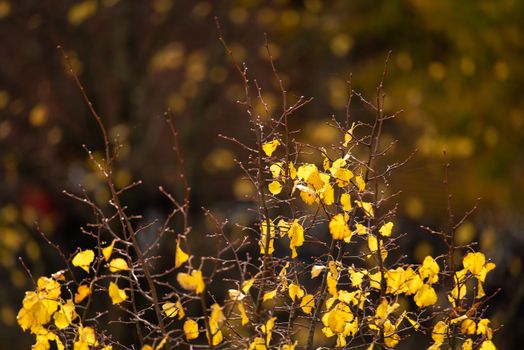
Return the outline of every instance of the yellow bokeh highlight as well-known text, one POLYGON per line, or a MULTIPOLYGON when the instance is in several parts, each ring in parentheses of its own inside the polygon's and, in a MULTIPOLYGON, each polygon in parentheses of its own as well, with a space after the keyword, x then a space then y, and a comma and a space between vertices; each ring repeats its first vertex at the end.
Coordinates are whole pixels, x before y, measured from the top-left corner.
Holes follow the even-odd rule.
POLYGON ((439 81, 445 78, 446 74, 446 67, 440 62, 433 62, 429 64, 428 69, 428 73, 431 78, 435 80, 439 81))
POLYGON ((35 127, 40 127, 47 123, 48 117, 48 111, 45 105, 41 104, 36 104, 38 105, 34 106, 30 113, 29 117, 29 121, 31 125, 35 127))
POLYGON ((214 173, 231 170, 235 165, 234 158, 234 154, 230 150, 223 148, 217 148, 212 151, 204 158, 203 165, 205 171, 209 173, 214 173))
POLYGON ((471 242, 475 237, 476 233, 476 229, 473 223, 469 221, 465 221, 460 227, 458 227, 455 233, 455 240, 458 245, 465 245, 471 242))
POLYGON ((158 73, 165 70, 170 70, 175 69, 181 66, 184 61, 185 55, 185 47, 183 43, 177 42, 172 42, 167 45, 155 53, 151 59, 149 64, 151 71, 158 73))
POLYGON ((424 204, 422 200, 418 197, 413 196, 408 198, 407 198, 405 202, 405 212, 408 217, 415 220, 420 218, 423 215, 424 211, 424 204))
POLYGON ((233 192, 235 196, 238 200, 244 200, 252 198, 255 194, 256 193, 256 189, 254 185, 247 179, 240 177, 236 179, 235 179, 233 183, 233 192))
POLYGON ((73 25, 80 25, 95 14, 97 10, 97 1, 93 0, 87 0, 74 5, 69 9, 68 14, 68 21, 73 25))
POLYGON ((11 6, 10 2, 6 0, 2 0, 1 2, 0 0, 0 18, 2 18, 6 17, 10 14, 11 10, 11 6))

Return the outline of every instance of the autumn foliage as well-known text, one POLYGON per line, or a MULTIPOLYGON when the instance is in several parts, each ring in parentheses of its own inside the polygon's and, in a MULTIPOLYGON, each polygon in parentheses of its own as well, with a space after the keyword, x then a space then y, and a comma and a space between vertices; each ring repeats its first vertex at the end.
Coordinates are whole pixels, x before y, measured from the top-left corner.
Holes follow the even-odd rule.
MULTIPOLYGON (((85 149, 104 178, 111 197, 107 208, 100 208, 86 191, 67 193, 72 199, 83 202, 92 210, 93 220, 81 230, 93 243, 68 255, 50 241, 64 260, 64 270, 36 279, 34 290, 26 292, 17 320, 22 329, 35 335, 34 349, 49 349, 53 343, 59 349, 173 349, 177 348, 242 349, 312 349, 332 347, 350 349, 393 349, 417 342, 416 348, 441 349, 496 349, 491 339, 494 331, 484 313, 493 291, 484 291, 484 282, 495 265, 471 244, 460 246, 455 242, 455 231, 472 212, 456 220, 449 200, 449 227, 445 230, 425 229, 440 240, 447 249, 416 264, 397 252, 408 232, 400 232, 395 225, 397 192, 391 190, 388 179, 412 157, 399 162, 388 162, 388 152, 393 144, 385 144, 381 137, 384 124, 398 115, 384 113, 384 83, 388 60, 373 99, 367 99, 353 89, 349 80, 346 115, 333 117, 330 126, 339 133, 339 143, 319 147, 300 142, 299 130, 292 130, 289 120, 313 100, 303 97, 290 101, 266 42, 269 67, 280 90, 281 106, 279 113, 257 113, 255 102, 267 107, 255 78, 250 76, 246 66, 237 62, 221 34, 220 39, 244 87, 244 98, 239 104, 249 118, 253 137, 249 144, 228 136, 223 136, 250 155, 237 163, 255 190, 252 200, 256 223, 247 226, 217 217, 208 209, 202 209, 213 229, 203 234, 194 230, 189 219, 191 189, 185 174, 183 153, 178 144, 178 134, 171 113, 165 115, 174 140, 173 157, 178 165, 178 181, 173 194, 160 186, 159 191, 173 204, 171 213, 148 224, 137 224, 143 213, 131 213, 124 201, 125 193, 142 184, 138 181, 124 188, 116 187, 114 176, 119 147, 118 141, 110 140, 102 117, 98 115, 73 70, 71 74, 99 127, 105 146, 101 160, 85 149), (351 107, 355 98, 374 114, 373 120, 360 120, 351 107), (193 236, 208 240, 215 253, 203 255, 192 247, 193 236), (156 249, 167 240, 174 242, 175 250, 171 256, 159 256, 156 249), (242 225, 243 237, 231 237, 227 225, 242 225), (152 226, 156 235, 147 241, 140 238, 152 226), (319 165, 310 161, 312 153, 324 159, 319 165)), ((444 163, 444 182, 448 181, 444 163)))

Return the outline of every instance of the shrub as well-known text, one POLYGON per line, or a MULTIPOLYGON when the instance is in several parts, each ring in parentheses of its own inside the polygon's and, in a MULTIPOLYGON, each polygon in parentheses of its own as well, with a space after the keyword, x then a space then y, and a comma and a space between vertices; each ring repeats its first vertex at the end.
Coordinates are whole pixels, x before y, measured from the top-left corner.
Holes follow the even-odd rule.
MULTIPOLYGON (((389 54, 374 99, 366 99, 348 84, 348 101, 345 117, 333 117, 330 125, 341 137, 338 143, 323 148, 303 143, 289 121, 312 100, 304 97, 291 101, 266 44, 272 73, 281 93, 281 110, 279 115, 270 114, 257 81, 250 77, 246 66, 237 62, 221 34, 220 39, 242 81, 246 98, 238 103, 247 111, 253 138, 250 144, 225 136, 250 155, 238 165, 254 188, 256 225, 245 226, 219 218, 207 209, 202 210, 213 228, 204 238, 192 228, 190 221, 190 186, 184 170, 184 160, 171 112, 165 115, 174 140, 174 156, 178 165, 180 191, 158 190, 172 203, 172 210, 167 217, 140 224, 141 214, 130 213, 122 196, 141 182, 119 189, 114 179, 119 144, 110 140, 103 119, 97 113, 72 68, 71 73, 100 131, 105 146, 101 160, 85 148, 104 179, 111 196, 107 209, 98 206, 87 191, 66 194, 73 199, 83 202, 92 210, 94 221, 81 230, 94 244, 69 255, 49 241, 64 261, 65 269, 34 281, 35 289, 27 292, 17 318, 20 326, 37 338, 33 349, 49 349, 53 341, 58 349, 149 349, 186 348, 310 349, 322 347, 381 349, 398 348, 412 336, 420 348, 429 342, 429 349, 494 349, 489 319, 484 317, 487 302, 492 295, 486 295, 483 286, 487 273, 496 266, 472 245, 457 246, 454 232, 474 210, 457 219, 453 213, 451 195, 448 202, 449 226, 446 230, 425 229, 442 241, 448 249, 438 256, 426 256, 421 264, 412 263, 401 252, 402 238, 410 233, 400 233, 395 224, 397 192, 392 192, 388 182, 393 173, 409 161, 389 162, 388 154, 394 143, 384 144, 381 136, 385 124, 400 113, 386 114, 384 110, 384 82, 389 54), (353 117, 352 103, 356 99, 371 110, 374 116, 370 122, 353 117), (209 254, 200 254, 194 247, 194 239, 206 239, 215 251, 209 254), (157 248, 167 241, 176 241, 174 256, 159 256, 157 248), (232 223, 241 226, 242 237, 231 237, 228 228, 232 223), (256 114, 254 102, 265 106, 266 115, 256 114), (157 235, 148 239, 141 239, 153 226, 157 235), (318 164, 309 159, 322 158, 318 164)), ((445 163, 444 182, 448 181, 445 163)))

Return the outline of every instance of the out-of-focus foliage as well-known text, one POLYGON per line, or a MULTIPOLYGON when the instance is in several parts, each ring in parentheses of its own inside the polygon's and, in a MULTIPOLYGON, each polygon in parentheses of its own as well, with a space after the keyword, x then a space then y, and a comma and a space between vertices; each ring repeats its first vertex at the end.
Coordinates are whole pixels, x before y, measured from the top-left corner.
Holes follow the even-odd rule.
MULTIPOLYGON (((58 258, 36 232, 35 225, 71 252, 83 240, 79 228, 88 213, 60 194, 63 188, 77 190, 81 183, 101 205, 109 199, 99 172, 92 168, 82 144, 94 150, 101 149, 101 140, 80 97, 64 68, 58 44, 64 48, 99 111, 111 128, 111 136, 122 143, 117 184, 120 188, 139 178, 152 185, 142 188, 136 207, 145 207, 152 216, 166 207, 155 191, 158 185, 172 186, 174 169, 170 142, 161 116, 168 107, 175 113, 186 155, 194 207, 221 200, 215 209, 246 223, 251 221, 242 198, 253 190, 234 169, 238 149, 216 136, 220 133, 243 139, 248 123, 234 103, 242 97, 242 87, 229 68, 226 57, 218 41, 213 16, 218 16, 236 57, 249 62, 250 69, 260 78, 270 74, 262 32, 268 32, 271 48, 291 97, 299 93, 315 97, 315 102, 302 110, 296 122, 303 126, 309 143, 321 144, 335 140, 336 133, 324 124, 334 112, 339 115, 344 112, 350 71, 353 87, 365 94, 373 92, 388 50, 393 50, 386 83, 388 110, 405 109, 384 139, 402 139, 395 151, 400 160, 415 147, 420 150, 414 160, 398 173, 393 187, 404 189, 401 213, 405 215, 406 230, 416 230, 421 218, 439 223, 446 206, 441 185, 443 148, 452 162, 449 183, 459 210, 472 206, 475 197, 482 197, 479 214, 460 228, 457 235, 466 244, 478 238, 483 251, 496 259, 502 280, 522 279, 524 163, 524 106, 520 87, 524 82, 524 3, 516 0, 482 1, 423 0, 357 1, 334 0, 144 1, 103 0, 57 1, 52 2, 0 0, 0 261, 1 285, 25 289, 29 282, 16 259, 20 255, 36 275, 58 264, 58 258)), ((508 330, 524 327, 518 316, 524 289, 523 282, 504 291, 507 300, 497 309, 510 311, 495 316, 508 330)), ((22 297, 10 287, 0 289, 1 338, 12 342, 15 311, 11 305, 22 297)), ((258 82, 265 88, 264 96, 269 112, 280 109, 280 98, 270 79, 258 82)), ((409 247, 416 258, 432 254, 432 242, 424 236, 409 247)), ((508 342, 519 335, 507 333, 508 342)), ((364 105, 360 113, 368 113, 364 105)))

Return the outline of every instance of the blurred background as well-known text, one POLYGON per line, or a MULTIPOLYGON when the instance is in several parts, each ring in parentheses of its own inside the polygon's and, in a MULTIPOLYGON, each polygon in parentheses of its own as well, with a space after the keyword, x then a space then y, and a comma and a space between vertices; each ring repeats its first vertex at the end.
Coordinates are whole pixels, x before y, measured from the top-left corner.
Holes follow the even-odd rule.
MULTIPOLYGON (((410 235, 405 249, 417 260, 436 251, 433 238, 418 227, 422 224, 440 228, 447 222, 445 189, 442 184, 443 149, 451 163, 449 179, 457 216, 473 207, 479 196, 478 210, 458 230, 458 241, 463 244, 478 240, 480 249, 498 265, 488 278, 487 292, 502 288, 488 311, 496 327, 503 326, 494 338, 500 349, 517 349, 524 330, 522 260, 524 253, 524 60, 524 2, 516 0, 453 1, 407 0, 372 1, 366 0, 278 0, 198 1, 152 0, 146 1, 90 0, 70 1, 0 0, 0 344, 9 344, 9 348, 28 348, 32 338, 17 326, 15 317, 25 290, 32 287, 17 258, 21 256, 36 277, 63 268, 61 260, 36 231, 35 223, 68 254, 86 241, 79 229, 92 219, 88 209, 61 194, 64 189, 77 193, 81 183, 103 207, 109 195, 82 147, 83 143, 98 155, 102 145, 98 130, 65 68, 57 45, 62 45, 112 136, 123 142, 116 180, 119 187, 140 179, 145 183, 127 196, 131 208, 148 218, 164 214, 168 207, 158 191, 159 184, 176 190, 175 161, 163 114, 168 108, 174 112, 192 190, 193 226, 205 228, 199 208, 204 205, 220 215, 242 223, 249 222, 245 197, 252 189, 243 180, 233 160, 245 156, 238 147, 216 136, 221 133, 250 142, 248 117, 234 101, 242 98, 242 87, 219 42, 213 16, 219 16, 225 36, 238 60, 247 62, 251 75, 257 77, 269 106, 276 114, 282 107, 264 47, 264 31, 269 35, 270 47, 291 99, 302 95, 316 99, 296 115, 292 122, 304 132, 300 139, 317 145, 335 142, 339 135, 325 123, 334 115, 343 119, 347 95, 346 82, 351 72, 353 88, 372 99, 389 49, 393 51, 385 84, 387 111, 405 111, 385 129, 385 141, 399 139, 391 159, 402 159, 418 148, 415 158, 395 174, 391 186, 400 190, 398 226, 410 235)), ((354 120, 369 117, 369 110, 357 103, 351 114, 354 120)))

